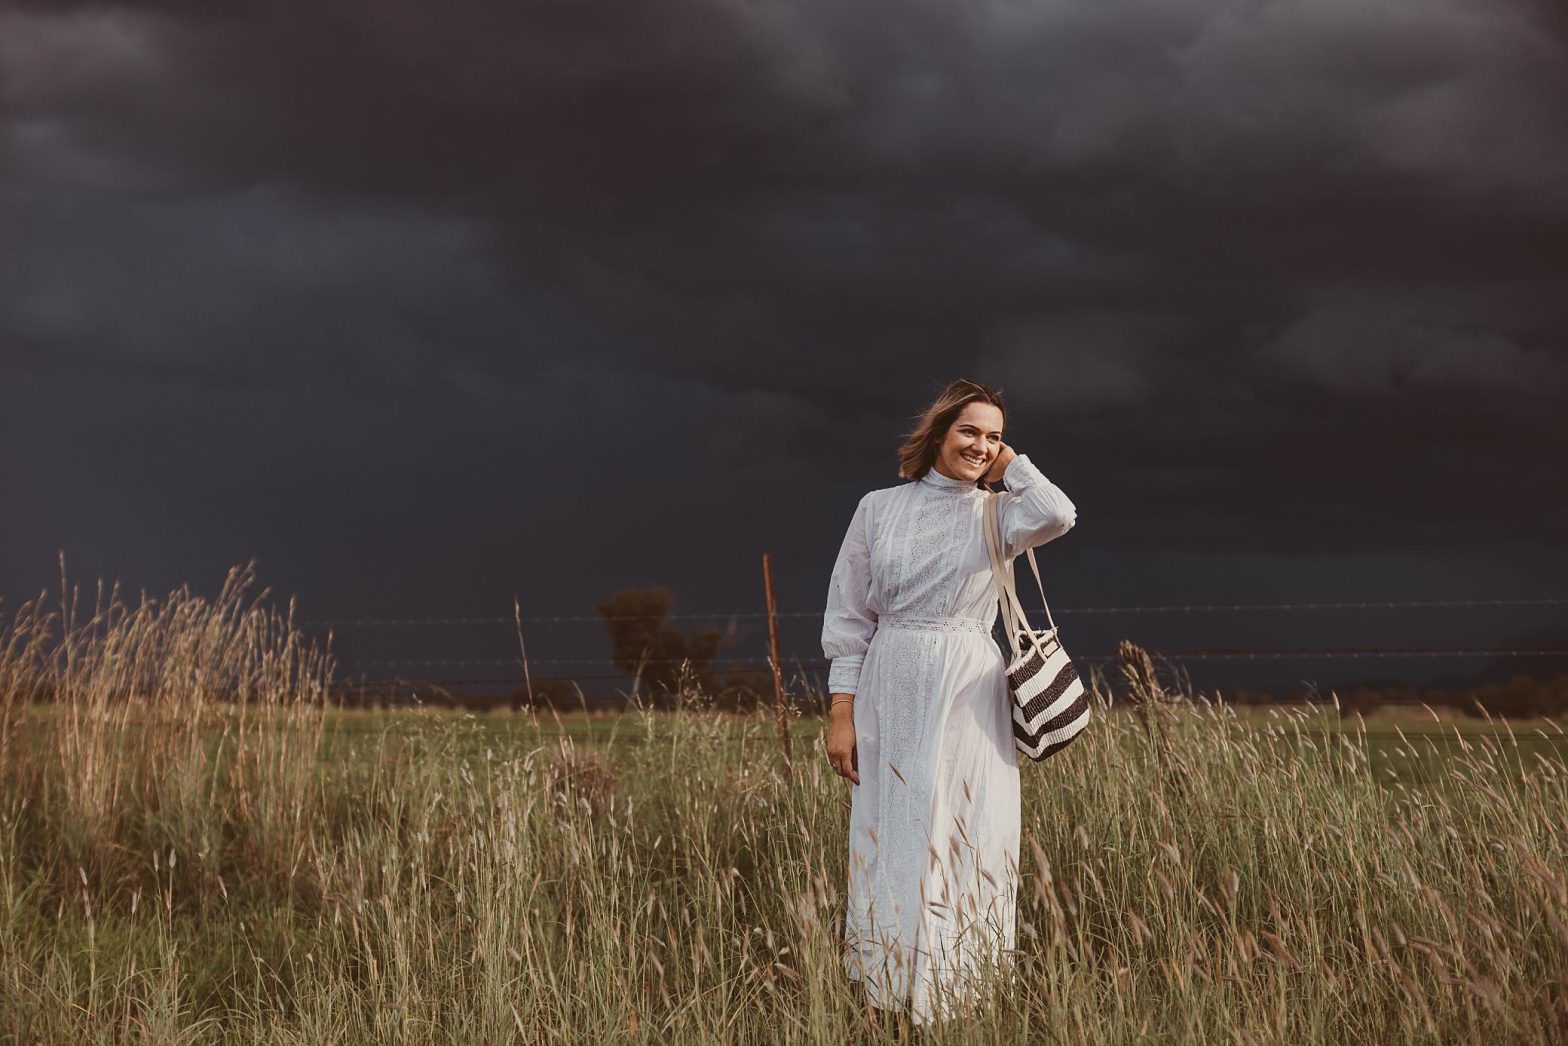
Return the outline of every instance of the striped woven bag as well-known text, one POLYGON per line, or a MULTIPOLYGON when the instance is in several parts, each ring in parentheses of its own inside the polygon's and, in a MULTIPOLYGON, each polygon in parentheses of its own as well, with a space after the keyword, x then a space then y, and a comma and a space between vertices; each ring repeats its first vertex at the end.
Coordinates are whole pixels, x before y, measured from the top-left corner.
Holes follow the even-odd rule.
POLYGON ((1062 645, 1050 613, 1033 548, 1025 550, 1039 587, 1050 628, 1037 631, 1030 628, 1018 597, 1011 563, 1003 560, 996 492, 988 492, 984 509, 984 528, 989 558, 1013 657, 1005 672, 1011 694, 1015 747, 1031 759, 1039 762, 1065 747, 1089 724, 1091 705, 1085 688, 1062 645))

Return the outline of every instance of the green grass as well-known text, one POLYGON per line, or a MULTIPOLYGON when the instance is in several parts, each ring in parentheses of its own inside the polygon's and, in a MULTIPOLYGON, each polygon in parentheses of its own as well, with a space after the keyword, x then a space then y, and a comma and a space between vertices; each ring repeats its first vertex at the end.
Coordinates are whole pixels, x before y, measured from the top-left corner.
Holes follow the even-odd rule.
MULTIPOLYGON (((52 855, 47 823, 14 792, 0 829, 0 935, 10 971, 0 985, 0 1018, 18 1038, 65 1042, 134 1037, 212 1041, 812 1040, 849 1035, 858 1015, 830 960, 840 907, 847 786, 822 771, 816 719, 792 722, 799 766, 784 777, 773 720, 687 713, 552 718, 399 712, 326 715, 309 812, 312 856, 295 882, 283 881, 229 829, 215 853, 173 843, 82 881, 52 855)), ((1566 942, 1550 928, 1552 883, 1520 869, 1561 868, 1561 778, 1530 769, 1523 746, 1546 746, 1561 764, 1562 737, 1510 740, 1471 726, 1460 741, 1418 724, 1367 734, 1337 733, 1308 713, 1274 719, 1178 708, 1168 711, 1166 766, 1133 715, 1113 714, 1059 764, 1026 768, 1027 864, 1021 945, 1037 965, 1033 988, 947 1036, 962 1041, 1052 1032, 1067 998, 1075 1021, 1055 1037, 1187 1041, 1246 1034, 1258 1039, 1550 1041, 1566 942), (1435 768, 1445 796, 1436 807, 1404 788, 1403 762, 1435 768), (1504 789, 1502 804, 1477 804, 1484 787, 1504 789)), ((58 715, 29 717, 33 741, 61 726, 58 715)))
MULTIPOLYGON (((1272 710, 1249 707, 1232 711, 1237 720, 1265 732, 1270 720, 1289 715, 1303 736, 1331 739, 1346 733, 1365 745, 1374 779, 1389 787, 1397 783, 1443 786, 1451 781, 1452 763, 1470 747, 1491 741, 1503 744, 1507 754, 1504 764, 1520 774, 1539 758, 1568 762, 1568 738, 1547 720, 1499 724, 1471 717, 1439 716, 1420 710, 1383 711, 1371 717, 1341 716, 1330 706, 1282 706, 1272 710)), ((519 745, 539 745, 562 737, 612 753, 629 746, 664 744, 682 735, 674 717, 607 713, 499 713, 477 714, 441 709, 412 711, 341 711, 328 718, 325 737, 327 756, 352 750, 377 734, 449 729, 454 743, 467 751, 508 750, 519 745)), ((740 748, 741 755, 778 753, 780 744, 773 712, 755 715, 711 716, 708 730, 740 748)), ((825 721, 815 716, 792 715, 788 723, 794 751, 813 751, 825 721)), ((1298 749, 1301 757, 1312 758, 1321 745, 1298 749)))
MULTIPOLYGON (((878 1042, 839 966, 849 785, 827 772, 816 719, 794 719, 795 766, 784 769, 771 716, 732 717, 701 709, 604 717, 323 711, 328 671, 265 611, 230 594, 211 603, 182 595, 149 612, 104 613, 68 630, 68 656, 25 657, 40 632, 12 632, 0 642, 0 1040, 31 1042, 878 1042), (43 686, 59 698, 47 707, 22 700, 43 686)), ((1546 721, 1512 729, 1381 716, 1365 723, 1320 708, 1236 711, 1183 701, 1103 712, 1082 740, 1048 764, 1026 767, 1018 974, 965 1019, 932 1031, 934 1042, 1561 1042, 1568 1036, 1568 771, 1562 733, 1546 721)))

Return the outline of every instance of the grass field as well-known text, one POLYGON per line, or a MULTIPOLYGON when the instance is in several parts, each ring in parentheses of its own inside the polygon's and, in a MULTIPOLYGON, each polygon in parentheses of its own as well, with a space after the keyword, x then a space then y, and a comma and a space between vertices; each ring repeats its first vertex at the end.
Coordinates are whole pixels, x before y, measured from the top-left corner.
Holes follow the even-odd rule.
MULTIPOLYGON (((213 602, 179 594, 149 610, 99 611, 64 629, 36 619, 11 626, 0 659, 0 1039, 28 1042, 876 1042, 838 965, 849 786, 826 771, 815 718, 793 719, 795 766, 785 770, 772 721, 702 711, 583 716, 324 711, 329 669, 278 616, 246 601, 243 577, 213 602)), ((970 1017, 927 1036, 951 1042, 1561 1042, 1568 1034, 1568 744, 1556 725, 1440 722, 1419 712, 1357 720, 1320 708, 1242 712, 1179 701, 1105 710, 1085 738, 1047 765, 1026 767, 1018 974, 970 1017)))
MULTIPOLYGON (((1568 758, 1568 736, 1550 719, 1502 722, 1417 708, 1388 708, 1369 716, 1340 715, 1332 705, 1283 705, 1272 708, 1244 707, 1224 711, 1240 727, 1279 735, 1287 723, 1292 744, 1297 730, 1321 744, 1343 733, 1365 745, 1371 773, 1386 785, 1440 784, 1454 757, 1487 738, 1507 747, 1515 770, 1532 764, 1536 754, 1562 761, 1568 758)), ((328 718, 323 742, 328 759, 334 750, 352 750, 381 732, 426 732, 435 724, 453 731, 455 743, 474 751, 521 745, 548 745, 563 737, 611 756, 629 746, 663 743, 678 729, 679 715, 608 713, 464 713, 440 709, 422 710, 335 711, 328 718)), ((707 728, 740 748, 740 754, 756 758, 775 757, 781 748, 774 712, 757 715, 706 715, 707 728)), ((793 748, 805 759, 822 757, 818 737, 827 723, 815 714, 793 714, 789 722, 793 748)))

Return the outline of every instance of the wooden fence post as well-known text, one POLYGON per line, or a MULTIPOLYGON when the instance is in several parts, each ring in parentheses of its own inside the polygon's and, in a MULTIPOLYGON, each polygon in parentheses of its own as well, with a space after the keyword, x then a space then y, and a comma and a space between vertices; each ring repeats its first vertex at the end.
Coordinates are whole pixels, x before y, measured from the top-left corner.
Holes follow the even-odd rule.
POLYGON ((514 618, 519 644, 527 698, 530 711, 536 710, 536 704, 531 683, 531 676, 526 648, 523 638, 522 623, 520 612, 520 602, 518 597, 514 592, 514 618))
POLYGON ((770 553, 764 551, 762 559, 772 669, 776 701, 777 719, 781 745, 787 769, 791 764, 791 747, 780 664, 775 605, 770 553))

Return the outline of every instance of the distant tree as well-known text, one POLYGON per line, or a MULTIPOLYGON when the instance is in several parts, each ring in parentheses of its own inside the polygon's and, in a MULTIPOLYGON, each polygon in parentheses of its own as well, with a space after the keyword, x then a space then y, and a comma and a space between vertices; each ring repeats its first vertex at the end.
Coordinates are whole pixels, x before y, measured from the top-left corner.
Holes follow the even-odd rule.
POLYGON ((708 664, 718 652, 722 639, 720 630, 709 627, 673 628, 667 622, 674 603, 673 594, 666 588, 622 589, 607 597, 595 608, 608 630, 612 657, 619 668, 639 678, 653 704, 666 706, 674 703, 679 690, 683 661, 688 665, 688 678, 704 679, 708 664))

